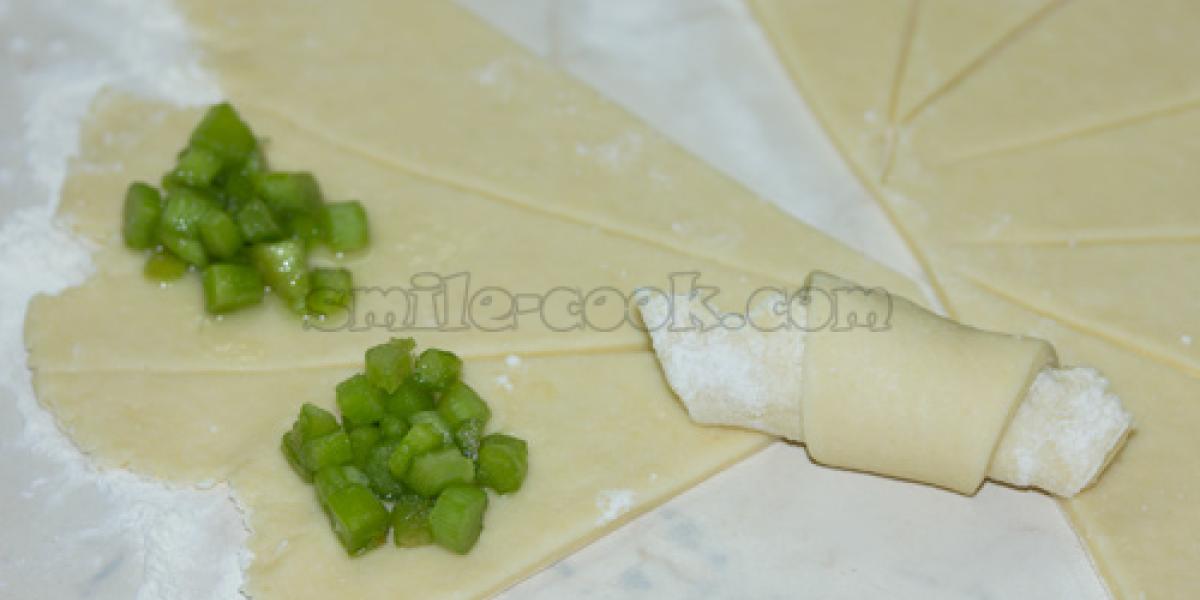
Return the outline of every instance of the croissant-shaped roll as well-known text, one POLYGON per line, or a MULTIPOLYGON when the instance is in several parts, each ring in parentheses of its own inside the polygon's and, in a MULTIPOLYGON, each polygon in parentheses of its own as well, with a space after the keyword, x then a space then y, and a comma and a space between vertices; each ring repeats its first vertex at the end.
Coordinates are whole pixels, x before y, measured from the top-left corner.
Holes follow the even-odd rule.
POLYGON ((1102 375, 1090 368, 1059 366, 1053 346, 1040 339, 983 331, 946 319, 882 289, 868 289, 826 273, 813 272, 799 295, 768 297, 742 317, 743 327, 683 328, 671 320, 690 313, 688 297, 648 296, 641 309, 668 380, 696 422, 752 428, 804 443, 813 459, 819 463, 927 483, 970 495, 988 478, 1021 487, 1035 487, 1058 496, 1071 497, 1093 482, 1127 437, 1132 421, 1102 375))

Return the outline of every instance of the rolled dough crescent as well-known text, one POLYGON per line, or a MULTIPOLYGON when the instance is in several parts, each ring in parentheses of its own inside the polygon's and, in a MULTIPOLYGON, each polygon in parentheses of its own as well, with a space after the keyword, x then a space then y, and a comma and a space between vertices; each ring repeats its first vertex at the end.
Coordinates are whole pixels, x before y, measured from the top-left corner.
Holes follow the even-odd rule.
POLYGON ((1132 420, 1099 372, 1089 368, 1058 368, 1054 349, 1042 340, 982 331, 942 318, 880 288, 871 289, 816 271, 797 295, 766 297, 747 320, 755 326, 736 329, 681 330, 667 318, 698 302, 686 296, 656 297, 641 307, 647 323, 664 324, 649 331, 670 385, 697 422, 755 429, 805 443, 814 459, 823 463, 937 485, 963 493, 973 493, 985 477, 1020 487, 1035 487, 1067 498, 1089 486, 1119 450, 1130 431, 1132 420))

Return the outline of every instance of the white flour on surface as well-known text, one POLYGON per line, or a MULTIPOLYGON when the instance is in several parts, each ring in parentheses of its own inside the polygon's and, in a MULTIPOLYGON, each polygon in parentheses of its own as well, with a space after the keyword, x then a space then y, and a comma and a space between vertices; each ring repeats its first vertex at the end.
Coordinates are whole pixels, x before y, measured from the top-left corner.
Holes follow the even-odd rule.
POLYGON ((795 439, 801 438, 799 400, 802 392, 802 365, 805 343, 805 311, 799 303, 789 306, 784 297, 777 294, 766 295, 746 313, 727 313, 712 305, 712 310, 722 312, 721 326, 707 313, 703 300, 681 295, 670 297, 661 294, 647 296, 645 303, 638 306, 669 385, 683 403, 692 419, 699 423, 745 427, 795 439), (791 313, 790 317, 779 311, 786 306, 791 313), (799 327, 788 326, 787 317, 799 327))
POLYGON ((636 492, 626 489, 616 489, 614 490, 603 490, 596 496, 596 506, 600 513, 596 520, 596 526, 602 526, 608 524, 627 512, 632 507, 636 492))
POLYGON ((11 4, 0 1, 0 76, 7 90, 0 107, 0 205, 0 397, 13 399, 0 405, 1 475, 6 484, 0 498, 6 529, 6 550, 0 563, 0 597, 102 597, 175 600, 239 597, 248 556, 244 519, 226 485, 211 485, 206 489, 173 487, 118 470, 99 470, 64 436, 50 414, 39 406, 32 391, 23 340, 24 309, 35 294, 59 292, 84 280, 92 271, 89 248, 51 220, 70 158, 77 153, 80 127, 95 94, 106 86, 186 105, 212 102, 219 97, 215 83, 199 68, 182 19, 166 2, 154 0, 107 0, 89 3, 57 1, 11 4))
POLYGON ((509 392, 513 391, 514 387, 510 377, 506 374, 502 374, 497 376, 495 381, 500 387, 509 392))

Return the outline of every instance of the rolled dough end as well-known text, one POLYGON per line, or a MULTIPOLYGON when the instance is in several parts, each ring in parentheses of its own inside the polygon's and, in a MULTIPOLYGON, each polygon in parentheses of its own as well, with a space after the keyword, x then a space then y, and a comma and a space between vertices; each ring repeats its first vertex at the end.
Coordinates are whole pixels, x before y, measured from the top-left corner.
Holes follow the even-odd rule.
POLYGON ((1123 408, 1119 398, 1109 390, 1109 381, 1095 369, 1079 367, 1046 368, 1037 376, 1001 439, 989 469, 989 478, 1020 487, 1035 487, 1061 497, 1072 497, 1091 484, 1123 444, 1132 427, 1132 415, 1123 408))
POLYGON ((753 322, 737 328, 705 328, 703 315, 707 308, 685 296, 648 296, 638 306, 669 385, 682 402, 693 420, 699 423, 747 428, 802 442, 801 408, 799 403, 804 345, 803 330, 769 332, 773 319, 779 318, 770 308, 777 299, 768 298, 752 310, 753 322))

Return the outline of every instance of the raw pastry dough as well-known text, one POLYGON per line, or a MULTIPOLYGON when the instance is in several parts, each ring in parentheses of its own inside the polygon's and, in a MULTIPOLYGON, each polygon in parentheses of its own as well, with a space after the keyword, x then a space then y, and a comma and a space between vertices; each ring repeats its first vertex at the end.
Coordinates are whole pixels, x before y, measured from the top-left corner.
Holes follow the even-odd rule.
POLYGON ((823 290, 832 303, 812 302, 816 310, 810 310, 803 371, 802 411, 806 446, 816 462, 880 473, 938 485, 963 493, 974 493, 984 479, 999 440, 1033 380, 1043 368, 1058 365, 1053 348, 1044 341, 976 330, 935 315, 898 296, 886 293, 855 293, 856 285, 818 271, 805 284, 814 294, 823 290), (880 321, 868 326, 865 321, 872 316, 880 321))
MULTIPOLYGON (((399 585, 435 596, 478 596, 502 588, 769 442, 755 433, 694 427, 670 394, 641 331, 628 327, 558 332, 534 317, 509 330, 414 331, 420 344, 448 347, 467 356, 466 378, 493 402, 498 426, 530 440, 532 465, 526 494, 496 500, 480 545, 465 559, 432 548, 407 552, 379 551, 351 561, 337 545, 308 490, 287 470, 275 443, 303 400, 330 406, 332 384, 360 367, 363 349, 395 333, 378 327, 363 331, 307 331, 273 303, 216 321, 202 316, 195 277, 161 289, 143 281, 140 258, 121 247, 115 225, 124 188, 132 179, 157 180, 199 114, 109 95, 98 100, 64 190, 61 217, 97 246, 95 276, 83 286, 31 304, 26 331, 36 390, 78 444, 103 462, 181 482, 229 479, 248 510, 254 561, 248 569, 247 591, 256 599, 384 596, 399 585), (611 521, 598 502, 614 489, 630 491, 630 511, 611 521), (502 358, 511 352, 522 356, 516 368, 502 358)), ((314 169, 330 199, 360 198, 374 219, 372 249, 348 260, 361 286, 409 286, 413 273, 470 271, 473 289, 499 284, 514 292, 544 292, 558 285, 582 288, 662 286, 671 273, 693 271, 729 296, 795 278, 819 265, 913 295, 914 285, 779 212, 696 160, 593 92, 547 66, 454 6, 440 1, 317 3, 298 11, 288 2, 189 2, 188 7, 223 85, 257 131, 269 138, 269 157, 279 168, 314 169)), ((404 308, 375 298, 368 307, 379 316, 404 308)))
POLYGON ((669 316, 697 309, 699 302, 684 296, 651 298, 642 308, 646 322, 660 325, 649 331, 669 383, 697 422, 757 429, 806 444, 813 458, 823 463, 934 484, 963 493, 974 493, 985 476, 1013 485, 1036 487, 1060 496, 1073 496, 1092 482, 1124 442, 1132 420, 1099 372, 1086 368, 1058 368, 1054 350, 1044 341, 977 330, 944 319, 884 290, 871 289, 816 271, 806 284, 807 294, 768 297, 750 312, 754 327, 704 330, 678 328, 669 316))
MULTIPOLYGON (((895 19, 885 25, 849 19, 877 4, 888 15, 890 2, 865 0, 838 6, 780 0, 754 0, 760 16, 796 80, 833 137, 846 149, 873 131, 891 131, 890 170, 873 170, 850 149, 845 153, 915 244, 953 316, 986 327, 1037 335, 1054 343, 1064 361, 1099 368, 1138 419, 1137 432, 1097 486, 1064 504, 1113 591, 1123 597, 1182 597, 1200 587, 1200 574, 1192 567, 1200 561, 1200 514, 1193 509, 1200 492, 1200 442, 1193 434, 1200 426, 1200 304, 1200 278, 1188 276, 1199 258, 1200 204, 1196 202, 1200 87, 1193 60, 1200 50, 1200 5, 1186 0, 1056 2, 1032 14, 1008 34, 996 36, 974 18, 938 18, 964 38, 985 39, 989 51, 950 76, 949 82, 922 101, 922 111, 880 124, 863 115, 886 106, 873 99, 898 85, 898 70, 911 77, 912 63, 901 69, 877 69, 845 84, 827 74, 867 57, 876 65, 894 46, 887 32, 863 47, 845 49, 861 58, 829 56, 820 39, 796 34, 831 22, 843 25, 849 38, 875 31, 910 32, 910 47, 922 45, 928 32, 895 19)), ((921 11, 946 10, 937 3, 922 4, 921 11)))
MULTIPOLYGON (((36 391, 75 441, 102 462, 179 482, 229 480, 248 511, 254 561, 248 570, 248 590, 253 598, 369 597, 405 582, 434 597, 493 593, 766 444, 764 437, 743 432, 696 430, 674 402, 640 332, 627 326, 615 331, 554 334, 524 322, 513 332, 411 332, 423 343, 464 350, 467 378, 493 404, 496 425, 530 441, 532 468, 525 499, 497 499, 487 517, 488 534, 466 560, 433 548, 412 552, 381 551, 351 561, 337 544, 311 494, 282 461, 276 441, 304 400, 331 408, 333 385, 361 367, 362 349, 398 333, 379 328, 355 332, 307 331, 275 303, 217 321, 204 317, 195 276, 160 290, 141 276, 141 257, 124 249, 112 226, 104 234, 87 236, 98 245, 95 276, 80 287, 32 303, 26 328, 36 391), (629 512, 610 522, 597 502, 606 490, 628 490, 634 500, 629 512), (594 459, 627 452, 637 457, 614 465, 594 459), (510 351, 521 357, 518 368, 506 366, 510 351), (471 569, 473 578, 461 579, 461 569, 471 569)), ((277 126, 268 116, 250 114, 256 129, 276 139, 272 154, 280 166, 319 165, 325 190, 336 198, 354 185, 374 218, 373 249, 353 267, 361 285, 405 284, 410 273, 453 267, 516 286, 543 283, 525 264, 539 264, 553 276, 555 257, 576 261, 558 272, 585 289, 630 286, 604 262, 630 251, 646 268, 630 270, 642 282, 678 267, 721 276, 719 266, 423 182, 351 160, 318 145, 298 163, 291 160, 309 141, 304 133, 277 126), (469 226, 488 233, 489 253, 413 231, 425 223, 440 232, 469 226), (471 213, 453 208, 457 198, 488 224, 453 220, 471 213), (437 205, 428 218, 407 221, 400 215, 437 205), (503 242, 503 236, 523 233, 522 242, 503 242), (676 264, 656 263, 656 254, 676 264)), ((76 163, 62 206, 64 217, 86 232, 120 213, 121 190, 130 179, 154 180, 199 115, 110 96, 98 104, 82 159, 76 163), (141 125, 127 122, 128 114, 143 118, 141 125)))

